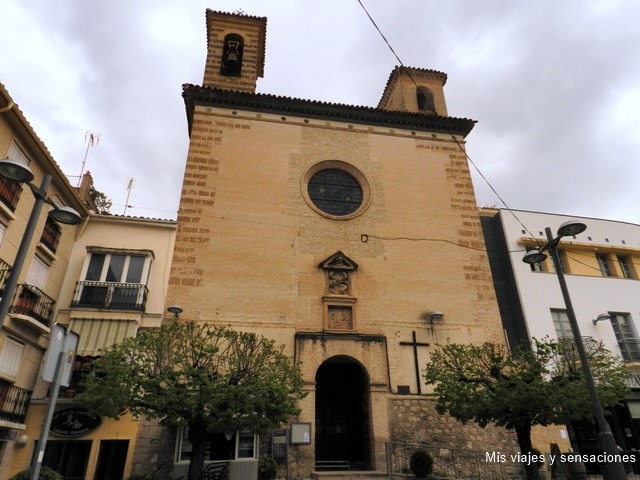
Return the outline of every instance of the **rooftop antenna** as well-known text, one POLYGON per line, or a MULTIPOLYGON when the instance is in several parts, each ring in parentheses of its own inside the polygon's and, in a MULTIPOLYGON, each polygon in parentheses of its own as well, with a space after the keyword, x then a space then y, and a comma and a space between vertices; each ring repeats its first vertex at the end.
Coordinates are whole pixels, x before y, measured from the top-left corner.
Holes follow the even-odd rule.
POLYGON ((80 174, 77 186, 79 187, 81 184, 88 155, 90 147, 97 146, 99 142, 100 134, 95 135, 95 134, 90 132, 86 132, 85 137, 85 141, 87 144, 87 146, 83 160, 80 174))
POLYGON ((127 187, 127 195, 124 208, 123 215, 126 215, 127 208, 131 208, 134 206, 130 205, 129 206, 129 201, 134 181, 134 177, 130 177, 128 180, 127 187))

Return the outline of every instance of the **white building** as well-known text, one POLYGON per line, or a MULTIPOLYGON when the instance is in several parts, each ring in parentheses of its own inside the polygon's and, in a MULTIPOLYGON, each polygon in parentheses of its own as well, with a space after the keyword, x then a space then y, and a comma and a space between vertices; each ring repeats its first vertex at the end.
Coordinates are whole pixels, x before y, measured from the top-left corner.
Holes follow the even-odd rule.
MULTIPOLYGON (((551 258, 539 264, 530 265, 521 261, 527 249, 544 245, 548 241, 544 229, 549 226, 554 237, 560 225, 569 220, 578 220, 588 228, 577 236, 561 238, 558 248, 568 287, 582 336, 602 340, 608 349, 623 359, 631 374, 632 391, 625 404, 609 419, 618 444, 625 450, 640 448, 640 317, 640 225, 609 220, 513 210, 483 210, 483 228, 488 249, 504 327, 511 345, 524 339, 549 337, 553 338, 572 337, 564 301, 551 258)), ((583 432, 573 432, 572 442, 578 447, 586 440, 583 432)))

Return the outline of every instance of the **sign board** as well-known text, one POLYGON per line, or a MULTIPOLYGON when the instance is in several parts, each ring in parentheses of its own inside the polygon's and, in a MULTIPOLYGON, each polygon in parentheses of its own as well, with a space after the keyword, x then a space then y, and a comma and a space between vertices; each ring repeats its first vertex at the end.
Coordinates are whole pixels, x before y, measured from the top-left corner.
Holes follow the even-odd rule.
POLYGON ((79 336, 76 332, 70 331, 65 327, 59 324, 54 324, 51 330, 49 345, 47 350, 43 372, 43 380, 50 382, 54 382, 56 367, 60 354, 64 352, 61 368, 62 370, 59 377, 59 384, 66 387, 70 384, 74 361, 79 341, 79 336))
POLYGON ((84 435, 98 427, 101 423, 101 417, 90 413, 87 409, 80 407, 72 407, 59 410, 53 414, 49 428, 50 432, 58 436, 69 437, 75 437, 84 435))
POLYGON ((272 433, 272 457, 276 460, 285 460, 287 457, 287 430, 273 430, 272 433))
POLYGON ((290 444, 311 444, 311 423, 291 423, 290 428, 290 444))

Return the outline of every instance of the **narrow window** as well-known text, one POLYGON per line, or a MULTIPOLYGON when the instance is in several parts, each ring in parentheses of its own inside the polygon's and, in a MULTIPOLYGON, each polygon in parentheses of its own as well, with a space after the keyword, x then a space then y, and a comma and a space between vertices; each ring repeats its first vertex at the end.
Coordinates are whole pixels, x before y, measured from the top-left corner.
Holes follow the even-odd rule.
POLYGON ((87 280, 96 281, 100 280, 105 259, 105 254, 95 253, 91 255, 89 264, 85 278, 87 280))
POLYGON ((638 339, 635 328, 628 313, 616 313, 611 315, 611 322, 623 359, 627 362, 636 362, 640 361, 640 339, 638 339))
POLYGON ((419 111, 427 113, 435 113, 434 99, 431 91, 427 87, 423 86, 419 86, 417 89, 417 95, 418 107, 419 111))
POLYGON ((26 283, 30 285, 34 286, 42 290, 45 288, 46 283, 48 279, 49 271, 49 266, 39 258, 35 256, 30 266, 26 279, 26 283))
POLYGON ((608 256, 605 254, 596 253, 596 256, 601 273, 604 277, 609 277, 613 276, 611 267, 608 256))
POLYGON ((551 312, 552 317, 556 333, 558 339, 569 338, 573 338, 573 335, 571 327, 566 311, 557 309, 552 309, 551 312))
POLYGON ((622 274, 624 278, 635 278, 632 268, 631 262, 628 256, 622 255, 617 256, 618 261, 622 274))
POLYGON ((8 337, 5 337, 1 348, 0 346, 0 375, 14 379, 18 376, 19 368, 21 364, 24 348, 24 344, 16 341, 8 337))
POLYGON ((558 250, 558 257, 560 262, 560 266, 563 273, 565 274, 569 273, 567 267, 567 259, 566 252, 562 250, 558 250))

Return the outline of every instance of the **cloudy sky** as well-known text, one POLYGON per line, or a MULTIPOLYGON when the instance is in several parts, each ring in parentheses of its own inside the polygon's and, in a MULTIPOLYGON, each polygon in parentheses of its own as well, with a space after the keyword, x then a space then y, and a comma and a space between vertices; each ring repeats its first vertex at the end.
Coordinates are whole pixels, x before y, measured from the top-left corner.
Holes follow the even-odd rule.
MULTIPOLYGON (((153 0, 82 0, 3 0, 0 9, 3 27, 0 37, 0 78, 66 174, 79 175, 87 146, 86 132, 100 136, 98 145, 90 148, 86 168, 92 172, 97 187, 113 199, 112 213, 123 214, 129 179, 134 178, 127 214, 175 219, 188 140, 181 84, 202 82, 205 56, 205 8, 231 12, 241 9, 249 15, 268 17, 265 77, 258 82, 258 92, 347 104, 376 106, 391 70, 398 63, 356 0, 153 0)), ((640 3, 632 0, 481 0, 361 0, 405 65, 444 71, 449 77, 445 90, 450 115, 479 121, 467 140, 469 156, 510 208, 598 217, 640 223, 640 27, 640 3)), ((478 204, 504 206, 480 176, 474 173, 478 204)))

